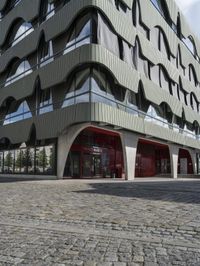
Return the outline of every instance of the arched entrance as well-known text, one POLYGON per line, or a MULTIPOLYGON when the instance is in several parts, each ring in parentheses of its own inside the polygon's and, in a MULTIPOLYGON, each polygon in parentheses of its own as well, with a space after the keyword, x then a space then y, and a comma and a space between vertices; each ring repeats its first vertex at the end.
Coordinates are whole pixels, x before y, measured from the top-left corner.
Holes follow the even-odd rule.
POLYGON ((144 139, 140 139, 138 143, 137 150, 136 160, 135 175, 137 177, 152 177, 158 175, 167 175, 171 173, 170 160, 170 156, 169 149, 168 145, 166 145, 148 140, 144 139))
POLYGON ((122 174, 124 171, 123 154, 121 140, 119 134, 101 129, 92 127, 88 127, 81 132, 76 138, 71 147, 67 160, 65 167, 64 173, 64 177, 79 178, 103 178, 112 178, 110 177, 122 178, 122 174))
POLYGON ((179 149, 178 164, 178 174, 184 174, 182 175, 188 174, 192 174, 194 173, 192 159, 190 154, 188 150, 184 149, 179 149))

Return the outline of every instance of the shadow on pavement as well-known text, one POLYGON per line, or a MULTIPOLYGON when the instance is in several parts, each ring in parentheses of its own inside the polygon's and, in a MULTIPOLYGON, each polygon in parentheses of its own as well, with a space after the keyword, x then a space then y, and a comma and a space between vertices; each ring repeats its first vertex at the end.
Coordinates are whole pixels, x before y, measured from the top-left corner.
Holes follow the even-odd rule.
POLYGON ((152 200, 164 201, 186 203, 193 203, 200 204, 200 180, 190 181, 182 180, 184 181, 155 181, 151 182, 145 181, 139 182, 132 182, 134 183, 129 182, 105 183, 94 183, 90 182, 89 184, 91 189, 79 191, 76 191, 76 193, 82 193, 97 194, 113 196, 132 198, 136 198, 152 200))
POLYGON ((44 177, 40 177, 42 178, 38 177, 37 178, 31 177, 18 177, 14 176, 16 177, 0 177, 0 183, 7 183, 22 182, 38 181, 50 180, 54 180, 52 178, 44 177))

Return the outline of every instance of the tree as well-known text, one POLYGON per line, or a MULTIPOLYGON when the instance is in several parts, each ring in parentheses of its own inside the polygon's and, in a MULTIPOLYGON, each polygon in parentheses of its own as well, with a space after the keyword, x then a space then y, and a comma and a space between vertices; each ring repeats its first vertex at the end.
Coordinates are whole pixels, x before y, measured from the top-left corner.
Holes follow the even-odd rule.
POLYGON ((27 166, 27 150, 25 149, 26 150, 21 150, 21 166, 22 168, 26 168, 27 166))
POLYGON ((19 169, 21 168, 21 149, 17 154, 15 161, 15 170, 16 168, 19 169))
POLYGON ((47 167, 48 163, 48 160, 45 147, 44 147, 39 151, 38 158, 38 166, 43 168, 43 169, 47 167))
POLYGON ((54 160, 53 147, 50 148, 49 162, 50 168, 53 169, 54 167, 54 160))
POLYGON ((26 152, 27 158, 27 163, 28 167, 32 167, 33 162, 32 164, 33 161, 32 158, 33 160, 31 150, 29 149, 28 148, 26 152))
POLYGON ((4 161, 4 165, 8 168, 9 171, 10 169, 13 165, 13 160, 12 153, 9 151, 6 156, 4 161))

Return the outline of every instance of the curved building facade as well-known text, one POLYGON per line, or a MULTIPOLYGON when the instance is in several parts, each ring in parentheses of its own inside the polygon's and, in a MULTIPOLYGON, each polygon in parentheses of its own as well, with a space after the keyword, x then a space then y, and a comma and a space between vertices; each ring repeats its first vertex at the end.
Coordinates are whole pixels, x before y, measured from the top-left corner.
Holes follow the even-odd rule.
POLYGON ((0 62, 0 174, 49 175, 64 178, 118 177, 131 180, 135 177, 146 177, 166 175, 175 178, 179 175, 191 175, 199 173, 200 135, 200 42, 191 31, 181 13, 173 0, 21 0, 0 0, 0 47, 1 51, 0 62))

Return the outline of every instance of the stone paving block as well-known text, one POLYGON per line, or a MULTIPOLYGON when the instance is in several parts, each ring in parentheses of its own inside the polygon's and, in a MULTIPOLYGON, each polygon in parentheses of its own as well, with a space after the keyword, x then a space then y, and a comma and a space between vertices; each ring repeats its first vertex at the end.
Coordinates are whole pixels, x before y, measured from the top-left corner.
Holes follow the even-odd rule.
POLYGON ((0 266, 4 265, 59 266, 67 265, 74 266, 152 266, 166 266, 170 265, 193 266, 200 265, 200 180, 186 181, 122 182, 102 182, 93 180, 83 181, 59 181, 4 182, 0 184, 0 266))

